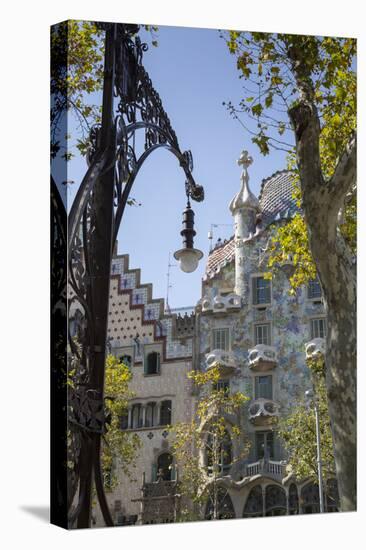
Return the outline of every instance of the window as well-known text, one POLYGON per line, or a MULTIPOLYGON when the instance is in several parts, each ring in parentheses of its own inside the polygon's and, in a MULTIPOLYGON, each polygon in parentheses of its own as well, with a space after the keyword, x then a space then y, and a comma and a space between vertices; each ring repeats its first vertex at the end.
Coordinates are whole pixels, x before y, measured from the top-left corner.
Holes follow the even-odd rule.
POLYGON ((214 329, 212 332, 212 349, 218 349, 228 351, 229 349, 229 329, 227 328, 221 328, 219 329, 214 329))
POLYGON ((169 453, 163 453, 158 457, 157 464, 157 478, 165 481, 169 481, 173 479, 172 473, 173 475, 173 456, 169 453))
POLYGON ((308 299, 320 299, 322 296, 322 292, 319 280, 317 278, 315 279, 310 281, 308 285, 308 299))
POLYGON ((273 396, 272 391, 272 378, 271 374, 266 376, 256 376, 255 379, 255 399, 262 398, 268 399, 272 399, 273 396))
POLYGON ((255 345, 261 344, 270 345, 271 345, 271 338, 270 325, 271 324, 267 323, 265 324, 261 324, 255 325, 255 345))
POLYGON ((266 432, 255 432, 255 439, 256 459, 259 460, 264 458, 269 459, 274 459, 274 436, 273 432, 270 431, 266 432))
POLYGON ((252 279, 253 301, 253 305, 267 304, 271 302, 271 291, 270 280, 263 278, 265 277, 259 276, 261 277, 255 277, 252 279))
POLYGON ((121 355, 119 358, 119 363, 121 363, 125 365, 129 368, 131 368, 132 364, 132 359, 131 355, 127 355, 121 355))
POLYGON ((151 352, 146 355, 144 364, 145 370, 145 375, 149 375, 158 374, 160 373, 160 355, 158 352, 152 351, 154 352, 151 352))
POLYGON ((156 404, 155 402, 151 402, 147 404, 146 408, 145 427, 152 427, 157 424, 156 419, 156 404))
POLYGON ((312 319, 311 322, 311 339, 318 338, 325 338, 326 336, 326 320, 323 318, 319 318, 317 319, 312 319))
POLYGON ((121 430, 125 430, 128 429, 128 413, 124 413, 124 414, 120 416, 120 428, 121 430))
POLYGON ((132 406, 132 425, 131 427, 135 429, 137 428, 141 428, 143 426, 142 415, 142 409, 141 404, 136 404, 132 406))
POLYGON ((169 400, 167 400, 162 402, 161 406, 160 415, 160 425, 167 425, 171 424, 171 422, 172 402, 169 400))
POLYGON ((228 393, 230 389, 230 385, 229 380, 220 380, 212 386, 215 391, 220 391, 222 390, 228 393))

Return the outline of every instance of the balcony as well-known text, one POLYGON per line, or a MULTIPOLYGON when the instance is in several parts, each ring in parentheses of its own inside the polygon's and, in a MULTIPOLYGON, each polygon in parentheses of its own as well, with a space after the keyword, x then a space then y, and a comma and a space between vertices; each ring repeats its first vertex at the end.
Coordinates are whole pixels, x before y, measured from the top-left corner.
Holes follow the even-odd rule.
POLYGON ((206 371, 215 367, 219 367, 221 374, 230 374, 234 372, 237 368, 235 361, 234 355, 230 352, 218 349, 216 349, 206 354, 206 371))
POLYGON ((315 338, 309 342, 305 344, 306 355, 306 359, 318 359, 325 356, 325 339, 323 338, 315 338))
POLYGON ((253 371, 257 372, 261 372, 273 369, 278 364, 277 353, 274 347, 263 344, 258 344, 253 348, 249 350, 249 368, 253 371))
POLYGON ((215 313, 227 312, 240 309, 242 304, 242 301, 240 296, 234 293, 231 293, 225 296, 220 295, 216 296, 212 299, 207 297, 204 298, 202 302, 202 312, 206 313, 210 312, 215 313))
POLYGON ((264 459, 261 459, 256 462, 246 465, 246 476, 251 477, 257 475, 262 475, 273 478, 278 480, 282 480, 286 475, 286 461, 276 461, 264 459))
POLYGON ((254 425, 259 426, 263 426, 271 424, 275 419, 276 421, 279 413, 279 405, 271 399, 262 398, 258 398, 253 401, 249 406, 249 419, 254 425))

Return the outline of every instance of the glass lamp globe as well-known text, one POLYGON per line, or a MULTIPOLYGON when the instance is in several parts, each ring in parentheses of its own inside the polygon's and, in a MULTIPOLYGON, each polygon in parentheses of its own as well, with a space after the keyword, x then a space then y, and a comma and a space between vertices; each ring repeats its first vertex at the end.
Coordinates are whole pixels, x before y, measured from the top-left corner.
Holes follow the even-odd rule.
POLYGON ((195 271, 198 265, 199 260, 203 257, 203 253, 200 250, 192 248, 184 248, 179 250, 174 253, 174 258, 179 261, 179 265, 181 270, 186 273, 190 273, 195 271))

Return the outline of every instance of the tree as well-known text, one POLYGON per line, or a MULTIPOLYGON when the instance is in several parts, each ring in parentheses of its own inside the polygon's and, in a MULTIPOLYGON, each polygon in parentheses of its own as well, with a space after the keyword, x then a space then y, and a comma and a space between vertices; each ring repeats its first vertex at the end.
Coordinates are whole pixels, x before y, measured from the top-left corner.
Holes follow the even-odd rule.
POLYGON ((183 495, 190 503, 180 512, 184 521, 200 518, 200 510, 208 501, 208 507, 212 509, 213 520, 225 516, 225 512, 220 505, 224 501, 226 494, 220 487, 219 481, 224 474, 225 467, 230 465, 244 457, 248 450, 248 445, 245 440, 240 424, 239 414, 248 398, 241 392, 230 393, 227 388, 220 386, 221 373, 218 365, 205 372, 190 371, 187 376, 193 381, 198 393, 196 414, 189 423, 180 423, 170 428, 174 435, 172 447, 179 469, 180 487, 183 495), (232 449, 233 443, 241 447, 241 452, 234 457, 232 449), (190 509, 192 504, 196 514, 190 509))
MULTIPOLYGON (((51 38, 51 155, 54 159, 59 152, 64 160, 69 160, 75 155, 69 142, 74 137, 76 150, 83 156, 87 155, 90 144, 90 133, 95 125, 101 125, 101 110, 104 69, 104 30, 96 22, 69 20, 52 27, 51 38), (66 125, 65 116, 70 113, 76 125, 75 137, 69 132, 70 121, 66 125)), ((150 33, 152 46, 159 46, 156 38, 157 26, 144 25, 144 29, 150 33)))
POLYGON ((129 367, 122 363, 113 355, 108 355, 106 361, 105 384, 105 404, 106 408, 109 413, 109 426, 104 438, 102 449, 102 466, 106 488, 112 490, 116 485, 118 480, 115 475, 117 463, 121 468, 123 473, 131 477, 131 469, 135 467, 135 461, 137 453, 141 445, 140 439, 137 434, 132 434, 121 429, 121 421, 122 417, 127 415, 128 407, 128 402, 135 394, 128 388, 133 376, 129 367))
MULTIPOLYGON (((278 434, 282 439, 289 456, 288 460, 294 475, 299 479, 309 478, 316 483, 318 482, 317 451, 315 419, 314 408, 310 408, 302 399, 296 408, 292 410, 290 414, 280 419, 278 426, 278 434)), ((333 446, 325 383, 325 366, 323 357, 306 361, 311 372, 314 390, 314 395, 318 402, 320 430, 321 452, 323 466, 322 470, 324 482, 335 477, 335 470, 333 446)))
POLYGON ((96 94, 102 90, 103 82, 103 63, 104 51, 102 37, 103 32, 94 22, 69 20, 52 27, 51 40, 52 63, 51 68, 51 156, 55 157, 60 151, 64 160, 70 160, 74 154, 64 144, 71 138, 70 134, 62 135, 63 130, 67 127, 65 123, 65 117, 69 111, 75 117, 78 126, 77 148, 81 154, 86 155, 89 142, 89 133, 93 125, 101 123, 101 102, 96 103, 96 94))
POLYGON ((296 287, 318 274, 323 290, 328 322, 326 349, 326 385, 341 506, 342 511, 356 509, 356 275, 355 271, 356 203, 356 75, 355 70, 356 40, 349 38, 337 38, 279 34, 245 33, 231 31, 225 37, 231 53, 236 56, 247 96, 236 109, 230 102, 228 107, 233 116, 239 120, 240 113, 256 123, 255 129, 246 127, 251 132, 253 141, 264 155, 268 154, 271 147, 288 151, 290 165, 298 176, 299 190, 302 212, 274 236, 279 254, 273 263, 292 260, 295 271, 291 282, 296 287))

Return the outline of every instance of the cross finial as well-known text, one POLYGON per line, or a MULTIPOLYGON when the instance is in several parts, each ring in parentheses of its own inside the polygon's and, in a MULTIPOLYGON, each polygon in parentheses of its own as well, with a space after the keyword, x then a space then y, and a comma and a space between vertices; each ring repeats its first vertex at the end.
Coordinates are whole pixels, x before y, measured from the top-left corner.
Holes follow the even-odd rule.
POLYGON ((237 163, 240 167, 241 164, 246 170, 253 162, 253 159, 250 155, 249 157, 248 151, 244 150, 243 150, 241 154, 239 159, 238 159, 237 163))

